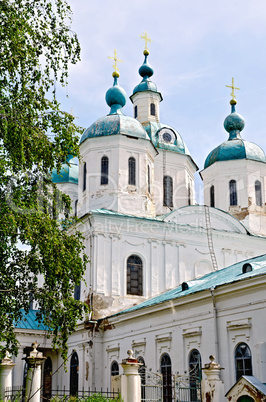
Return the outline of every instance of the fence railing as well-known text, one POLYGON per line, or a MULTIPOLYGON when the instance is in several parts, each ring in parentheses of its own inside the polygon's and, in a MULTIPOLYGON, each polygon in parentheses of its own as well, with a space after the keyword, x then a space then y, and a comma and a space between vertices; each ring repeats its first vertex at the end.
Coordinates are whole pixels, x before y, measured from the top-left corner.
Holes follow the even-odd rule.
MULTIPOLYGON (((96 388, 92 389, 90 388, 87 390, 82 389, 72 393, 64 387, 61 389, 57 388, 56 390, 51 390, 48 397, 47 393, 46 395, 41 395, 41 401, 45 402, 55 397, 59 400, 68 401, 73 396, 77 397, 80 401, 85 400, 93 396, 93 400, 97 400, 97 396, 98 398, 104 397, 110 399, 118 399, 120 395, 119 389, 116 391, 107 389, 106 391, 102 389, 98 390, 96 388)), ((21 386, 16 386, 18 387, 7 388, 5 392, 5 397, 7 401, 16 402, 23 402, 25 399, 25 389, 21 386)))

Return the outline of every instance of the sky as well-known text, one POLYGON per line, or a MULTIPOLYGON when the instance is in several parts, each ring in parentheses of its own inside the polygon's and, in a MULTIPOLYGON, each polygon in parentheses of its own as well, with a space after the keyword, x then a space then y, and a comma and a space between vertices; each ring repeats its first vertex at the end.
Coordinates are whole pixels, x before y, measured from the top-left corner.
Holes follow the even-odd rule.
MULTIPOLYGON (((141 80, 138 71, 144 59, 143 53, 144 42, 139 36, 146 30, 152 41, 148 46, 150 52, 149 61, 154 70, 153 80, 163 97, 160 107, 160 121, 173 127, 180 133, 199 169, 203 169, 205 159, 210 151, 228 138, 228 134, 223 127, 224 118, 230 113, 231 90, 224 85, 231 85, 232 76, 235 80, 237 102, 236 111, 244 117, 246 126, 242 133, 242 138, 260 145, 266 152, 266 126, 265 122, 266 110, 266 0, 260 0, 160 0, 115 0, 68 0, 73 12, 72 30, 77 33, 81 46, 81 61, 76 65, 70 67, 69 83, 66 88, 58 90, 59 99, 67 112, 72 111, 77 118, 77 124, 85 128, 89 127, 96 119, 110 113, 105 101, 105 93, 112 84, 113 61, 109 59, 116 48, 118 58, 124 60, 119 65, 120 78, 119 83, 130 97, 133 89, 141 80)), ((123 110, 126 115, 133 116, 133 108, 129 98, 123 110)), ((202 202, 199 177, 196 177, 196 190, 198 194, 198 202, 202 202)))

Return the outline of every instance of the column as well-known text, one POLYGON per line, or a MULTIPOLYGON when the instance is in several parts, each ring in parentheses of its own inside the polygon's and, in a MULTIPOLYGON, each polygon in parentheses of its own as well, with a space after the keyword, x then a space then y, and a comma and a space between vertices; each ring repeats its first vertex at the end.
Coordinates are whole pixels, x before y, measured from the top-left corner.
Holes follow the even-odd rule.
POLYGON ((0 366, 0 396, 3 401, 6 401, 7 399, 5 396, 6 389, 12 391, 12 370, 15 365, 11 359, 9 357, 7 351, 5 358, 3 358, 1 363, 0 366))
POLYGON ((225 400, 224 393, 224 384, 220 377, 220 373, 222 369, 219 364, 215 362, 215 357, 212 355, 209 357, 210 363, 204 365, 203 371, 207 377, 206 379, 202 380, 201 386, 202 392, 202 402, 221 402, 225 400))
POLYGON ((128 358, 122 360, 123 374, 121 377, 121 399, 125 402, 141 402, 141 380, 139 375, 138 370, 141 364, 139 363, 137 359, 133 358, 133 351, 128 349, 128 358))
POLYGON ((32 344, 33 349, 30 353, 25 359, 28 365, 27 375, 26 382, 26 402, 29 398, 31 402, 40 402, 41 394, 41 366, 47 357, 43 357, 43 353, 39 352, 37 349, 38 345, 37 341, 32 344))

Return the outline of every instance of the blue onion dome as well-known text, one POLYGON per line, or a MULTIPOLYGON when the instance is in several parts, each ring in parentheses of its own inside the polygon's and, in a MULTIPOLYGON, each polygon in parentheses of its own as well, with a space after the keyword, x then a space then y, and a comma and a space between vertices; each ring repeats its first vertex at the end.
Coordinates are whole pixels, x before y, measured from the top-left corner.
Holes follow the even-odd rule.
POLYGON ((58 173, 56 168, 53 169, 52 174, 52 182, 55 183, 71 183, 78 184, 78 177, 79 169, 77 161, 77 158, 73 157, 70 153, 67 158, 67 163, 64 163, 61 167, 60 172, 58 173))
POLYGON ((143 51, 144 57, 144 61, 142 65, 139 69, 139 73, 141 77, 143 77, 142 81, 135 87, 133 91, 133 95, 138 92, 149 91, 159 93, 162 101, 162 97, 161 94, 157 91, 157 87, 156 84, 151 81, 150 77, 153 75, 154 71, 152 67, 150 65, 147 60, 148 58, 149 52, 147 49, 143 51))
POLYGON ((119 74, 116 70, 113 74, 114 79, 114 83, 112 87, 106 92, 106 102, 111 109, 108 115, 100 118, 95 122, 91 126, 85 130, 80 140, 80 144, 84 142, 87 138, 91 138, 107 136, 119 134, 134 137, 136 138, 149 139, 148 135, 142 126, 140 122, 133 118, 128 116, 125 116, 122 111, 123 106, 126 104, 126 93, 123 88, 118 85, 118 80, 119 74))
POLYGON ((122 113, 121 109, 125 106, 126 102, 126 98, 127 96, 125 90, 121 87, 119 86, 118 81, 119 73, 115 71, 113 74, 114 79, 114 83, 112 87, 107 90, 105 99, 107 104, 111 109, 110 114, 122 113))
POLYGON ((235 98, 230 101, 231 107, 231 114, 226 117, 224 122, 224 126, 225 130, 229 133, 229 137, 227 141, 223 142, 208 155, 205 161, 204 168, 208 167, 214 163, 220 161, 234 160, 241 159, 255 160, 261 162, 266 162, 265 152, 257 145, 251 142, 244 140, 241 136, 241 132, 245 126, 245 122, 243 117, 235 111, 236 102, 235 98))

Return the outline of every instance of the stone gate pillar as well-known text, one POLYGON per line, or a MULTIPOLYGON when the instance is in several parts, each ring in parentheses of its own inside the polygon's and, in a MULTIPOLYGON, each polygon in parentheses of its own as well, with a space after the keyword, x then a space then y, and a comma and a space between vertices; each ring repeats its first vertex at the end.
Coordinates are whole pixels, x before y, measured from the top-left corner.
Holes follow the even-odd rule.
POLYGON ((33 351, 30 352, 30 355, 24 358, 28 365, 26 381, 26 402, 29 398, 31 402, 40 402, 41 392, 41 367, 46 358, 47 357, 43 357, 43 353, 39 352, 36 348, 39 346, 37 342, 32 343, 33 351))
POLYGON ((1 363, 0 366, 0 399, 1 397, 3 401, 6 401, 5 393, 7 389, 12 389, 12 370, 15 365, 11 359, 10 359, 7 351, 5 358, 3 358, 1 363))
POLYGON ((141 379, 138 370, 141 364, 137 359, 133 358, 133 350, 128 350, 128 358, 122 360, 123 374, 121 377, 121 399, 125 402, 141 402, 141 379))
POLYGON ((224 384, 220 377, 220 373, 222 369, 219 364, 215 362, 215 358, 212 354, 210 357, 210 363, 204 365, 203 371, 206 375, 206 379, 202 380, 201 384, 202 398, 202 402, 221 402, 225 401, 224 390, 224 384))

